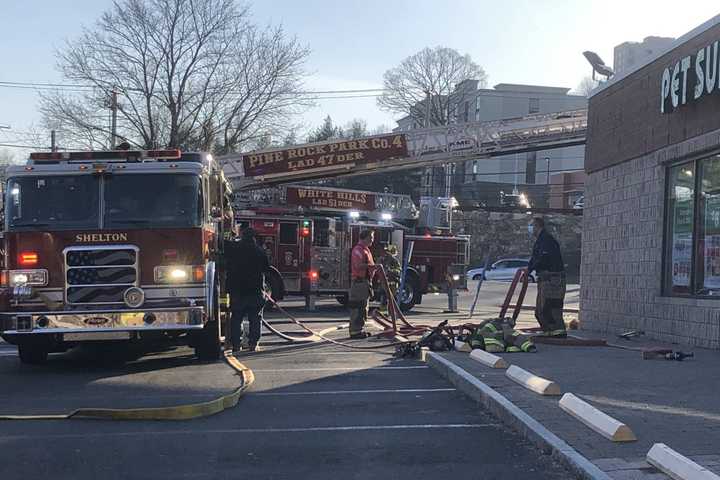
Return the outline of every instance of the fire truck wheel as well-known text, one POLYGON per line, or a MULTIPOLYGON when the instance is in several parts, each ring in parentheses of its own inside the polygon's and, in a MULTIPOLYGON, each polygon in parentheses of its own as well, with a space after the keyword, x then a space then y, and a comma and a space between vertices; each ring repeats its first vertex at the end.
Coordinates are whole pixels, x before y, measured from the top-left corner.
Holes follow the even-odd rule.
POLYGON ((420 287, 420 278, 413 272, 409 271, 405 280, 404 290, 402 296, 401 295, 400 309, 404 312, 411 310, 416 304, 420 303, 421 296, 420 287))
POLYGON ((216 281, 213 291, 214 303, 211 307, 210 312, 210 317, 194 343, 195 354, 201 360, 217 360, 221 358, 222 352, 222 342, 220 321, 219 298, 218 285, 216 281))
POLYGON ((221 346, 219 329, 217 321, 211 321, 206 324, 195 343, 195 355, 201 360, 218 360, 221 356, 221 346))
POLYGON ((21 362, 27 364, 44 364, 47 360, 49 351, 44 346, 30 343, 22 343, 18 345, 19 357, 21 362))

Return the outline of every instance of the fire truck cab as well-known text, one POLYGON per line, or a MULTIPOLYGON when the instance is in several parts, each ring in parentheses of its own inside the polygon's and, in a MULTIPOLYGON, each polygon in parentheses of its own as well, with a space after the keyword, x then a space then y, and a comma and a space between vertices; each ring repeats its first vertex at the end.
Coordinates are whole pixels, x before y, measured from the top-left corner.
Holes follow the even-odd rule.
POLYGON ((224 294, 221 258, 225 233, 233 227, 230 186, 211 154, 168 151, 132 151, 32 153, 26 166, 11 167, 7 170, 2 285, 4 303, 0 317, 0 335, 8 342, 18 346, 21 362, 42 364, 50 352, 63 351, 83 342, 140 341, 162 338, 185 338, 200 358, 209 359, 220 356, 222 324, 220 301, 224 294))

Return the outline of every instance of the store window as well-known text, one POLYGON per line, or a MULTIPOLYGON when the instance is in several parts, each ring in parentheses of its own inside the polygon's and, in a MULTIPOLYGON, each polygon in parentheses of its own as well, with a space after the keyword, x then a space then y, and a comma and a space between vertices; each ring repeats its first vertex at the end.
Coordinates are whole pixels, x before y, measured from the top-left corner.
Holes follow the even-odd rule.
POLYGON ((686 295, 692 293, 691 286, 693 239, 693 225, 695 197, 695 166, 692 162, 670 168, 667 204, 667 224, 666 245, 668 250, 667 254, 665 286, 668 294, 686 295))
POLYGON ((696 263, 697 267, 696 284, 696 293, 700 295, 720 295, 720 156, 716 156, 701 162, 699 210, 701 217, 698 227, 698 243, 696 263))
POLYGON ((671 167, 668 171, 667 207, 666 232, 665 293, 671 295, 710 297, 720 296, 720 155, 671 167))

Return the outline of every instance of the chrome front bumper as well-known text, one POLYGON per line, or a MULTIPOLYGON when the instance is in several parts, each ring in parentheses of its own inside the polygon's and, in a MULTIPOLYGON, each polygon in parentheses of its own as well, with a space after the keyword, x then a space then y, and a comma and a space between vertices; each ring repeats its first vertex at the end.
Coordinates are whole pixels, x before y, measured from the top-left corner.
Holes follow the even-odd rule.
POLYGON ((5 335, 68 334, 82 333, 158 331, 202 329, 204 324, 204 307, 177 307, 175 308, 148 308, 136 310, 114 310, 110 309, 98 310, 64 311, 3 312, 0 316, 0 334, 5 335))

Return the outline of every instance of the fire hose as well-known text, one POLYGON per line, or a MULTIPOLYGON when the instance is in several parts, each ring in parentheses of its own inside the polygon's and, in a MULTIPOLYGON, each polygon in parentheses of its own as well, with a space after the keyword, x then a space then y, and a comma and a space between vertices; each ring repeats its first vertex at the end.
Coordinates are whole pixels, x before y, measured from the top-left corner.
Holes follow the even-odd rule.
MULTIPOLYGON (((392 294, 383 267, 379 264, 376 269, 382 287, 386 295, 388 311, 391 319, 376 310, 373 314, 373 320, 385 329, 375 337, 390 336, 396 339, 405 335, 419 335, 432 329, 433 327, 424 325, 418 326, 410 324, 401 312, 396 300, 392 294), (398 319, 404 324, 398 329, 397 324, 398 319)), ((303 342, 314 341, 313 337, 318 338, 326 342, 347 348, 359 350, 372 350, 386 348, 411 343, 408 339, 397 340, 382 345, 364 346, 355 345, 339 341, 328 337, 321 332, 317 332, 308 327, 276 302, 269 293, 263 292, 265 299, 269 302, 289 319, 304 330, 312 335, 312 337, 294 337, 280 332, 263 319, 263 324, 273 333, 291 342, 303 342)))

